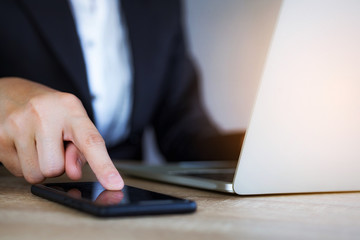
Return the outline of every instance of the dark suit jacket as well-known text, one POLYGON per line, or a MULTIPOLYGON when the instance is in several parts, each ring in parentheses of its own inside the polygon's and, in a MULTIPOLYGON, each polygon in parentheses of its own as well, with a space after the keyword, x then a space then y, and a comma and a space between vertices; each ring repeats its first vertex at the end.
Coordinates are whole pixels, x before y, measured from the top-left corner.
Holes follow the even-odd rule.
MULTIPOLYGON (((109 149, 110 155, 115 158, 141 159, 141 141, 143 132, 146 127, 151 126, 155 129, 156 136, 160 149, 168 160, 196 160, 201 159, 236 158, 238 153, 241 139, 239 135, 228 137, 220 136, 218 131, 207 117, 198 96, 198 81, 194 67, 188 55, 187 49, 184 38, 181 13, 181 5, 179 1, 165 0, 148 1, 144 0, 122 0, 121 5, 128 28, 134 69, 133 100, 134 104, 131 119, 131 132, 128 139, 109 149)), ((93 118, 93 114, 84 61, 79 40, 67 0, 0 0, 0 77, 16 76, 35 81, 61 91, 73 93, 81 99, 90 117, 93 118)))

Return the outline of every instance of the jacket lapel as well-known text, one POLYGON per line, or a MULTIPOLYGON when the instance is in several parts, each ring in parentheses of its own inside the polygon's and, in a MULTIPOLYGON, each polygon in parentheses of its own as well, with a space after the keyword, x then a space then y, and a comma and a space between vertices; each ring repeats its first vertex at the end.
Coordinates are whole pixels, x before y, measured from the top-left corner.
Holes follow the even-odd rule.
POLYGON ((67 1, 63 0, 20 0, 20 1, 24 8, 24 10, 28 12, 30 18, 38 28, 39 32, 72 80, 74 81, 81 95, 80 97, 88 102, 90 99, 89 87, 87 81, 86 70, 79 39, 76 30, 70 7, 67 1))

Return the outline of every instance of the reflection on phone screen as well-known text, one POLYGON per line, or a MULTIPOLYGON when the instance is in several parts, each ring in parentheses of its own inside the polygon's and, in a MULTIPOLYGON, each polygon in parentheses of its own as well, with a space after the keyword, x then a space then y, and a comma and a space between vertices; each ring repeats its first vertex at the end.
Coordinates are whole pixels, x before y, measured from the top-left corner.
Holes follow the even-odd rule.
POLYGON ((69 196, 76 199, 80 199, 90 201, 98 205, 108 206, 111 205, 122 205, 135 203, 138 204, 154 203, 154 201, 159 203, 159 201, 164 202, 171 202, 178 199, 157 193, 135 188, 129 186, 125 186, 122 191, 112 191, 104 189, 99 182, 87 182, 85 183, 72 183, 50 184, 46 184, 46 186, 55 189, 59 191, 64 192, 69 196))

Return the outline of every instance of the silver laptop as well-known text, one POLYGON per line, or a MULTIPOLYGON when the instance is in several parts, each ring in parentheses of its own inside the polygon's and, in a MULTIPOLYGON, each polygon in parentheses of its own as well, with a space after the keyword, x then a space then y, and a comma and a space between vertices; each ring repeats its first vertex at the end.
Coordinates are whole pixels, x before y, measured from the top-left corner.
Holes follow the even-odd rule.
POLYGON ((241 195, 291 193, 354 191, 360 190, 360 16, 360 1, 342 1, 312 0, 296 1, 285 0, 282 5, 268 54, 252 115, 238 163, 216 162, 183 163, 161 166, 116 165, 121 172, 141 177, 212 190, 235 193, 241 195), (213 176, 219 171, 230 176, 226 181, 222 181, 213 176))

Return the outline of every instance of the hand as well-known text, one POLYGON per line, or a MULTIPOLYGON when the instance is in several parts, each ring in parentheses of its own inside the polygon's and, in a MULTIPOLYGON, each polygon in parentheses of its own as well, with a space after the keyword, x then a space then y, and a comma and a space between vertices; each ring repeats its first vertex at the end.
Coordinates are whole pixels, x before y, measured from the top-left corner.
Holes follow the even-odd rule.
POLYGON ((87 162, 104 188, 111 190, 121 190, 124 184, 120 175, 114 166, 109 156, 103 139, 89 118, 80 100, 72 94, 60 92, 37 83, 18 78, 1 78, 0 83, 0 160, 9 171, 17 176, 24 176, 29 183, 38 183, 49 177, 57 177, 65 172, 73 181, 81 178, 83 165, 87 162), (68 143, 65 149, 64 142, 68 143))

